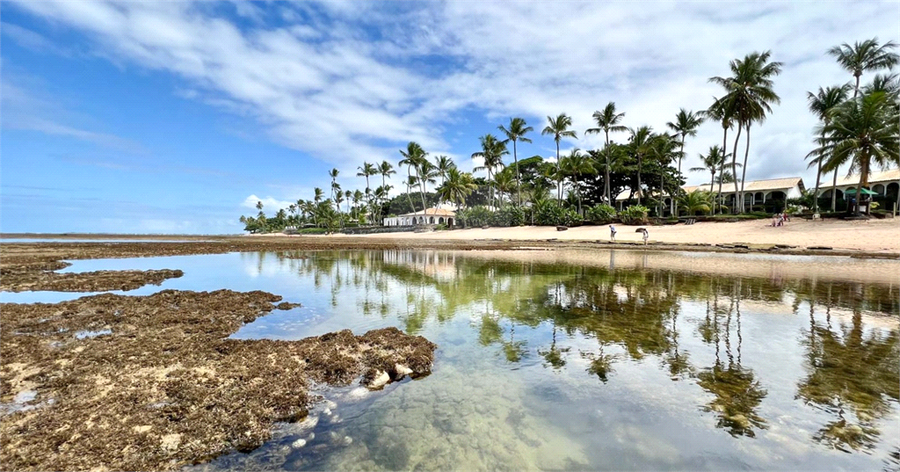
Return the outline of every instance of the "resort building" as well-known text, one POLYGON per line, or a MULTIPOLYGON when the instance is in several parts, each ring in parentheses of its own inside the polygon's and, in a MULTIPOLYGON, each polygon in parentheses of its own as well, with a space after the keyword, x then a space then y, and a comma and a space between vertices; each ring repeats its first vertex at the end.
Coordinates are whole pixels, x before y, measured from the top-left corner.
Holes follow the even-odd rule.
POLYGON ((428 208, 427 210, 397 216, 384 218, 383 223, 384 226, 407 226, 431 224, 444 224, 451 228, 455 222, 455 212, 450 210, 438 208, 428 208))
MULTIPOLYGON (((777 207, 772 211, 780 211, 787 199, 801 197, 806 188, 801 177, 790 177, 789 178, 771 179, 745 182, 744 188, 745 200, 744 204, 746 211, 753 211, 754 207, 777 207)), ((734 183, 723 183, 722 188, 722 196, 726 207, 732 207, 737 197, 734 188, 734 183)), ((631 193, 631 189, 621 192, 616 199, 616 207, 620 211, 629 205, 629 197, 631 193)), ((687 186, 681 188, 688 193, 698 190, 710 190, 710 184, 687 186)), ((671 196, 665 195, 664 202, 667 213, 671 213, 674 205, 671 196)), ((713 193, 718 192, 718 183, 713 186, 713 193)), ((631 200, 636 200, 636 194, 631 200)))
MULTIPOLYGON (((868 181, 869 189, 876 194, 872 196, 875 201, 884 200, 888 205, 889 211, 898 200, 898 191, 900 191, 900 169, 894 169, 885 171, 870 173, 868 181)), ((833 185, 834 180, 831 175, 827 176, 823 175, 820 182, 819 193, 819 198, 830 198, 833 191, 837 191, 837 200, 844 200, 846 191, 852 189, 850 193, 854 193, 857 185, 859 184, 860 178, 860 174, 854 174, 849 176, 838 177, 837 181, 837 185, 833 185)))

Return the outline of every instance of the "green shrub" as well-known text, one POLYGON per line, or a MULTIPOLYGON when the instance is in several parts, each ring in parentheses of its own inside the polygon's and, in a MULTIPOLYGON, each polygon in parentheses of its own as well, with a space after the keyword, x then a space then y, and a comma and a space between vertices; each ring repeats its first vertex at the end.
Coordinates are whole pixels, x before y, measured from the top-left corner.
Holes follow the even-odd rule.
POLYGON ((461 210, 456 213, 457 219, 460 224, 465 227, 478 227, 492 224, 494 219, 493 212, 486 207, 482 206, 476 206, 461 210))
POLYGON ((493 215, 494 217, 492 222, 494 226, 519 226, 525 224, 525 212, 523 208, 512 205, 506 205, 493 215))
POLYGON ((329 230, 325 228, 319 228, 313 227, 315 228, 305 228, 298 231, 299 234, 313 235, 318 234, 326 234, 329 230))
POLYGON ((615 208, 606 204, 599 204, 587 209, 584 220, 600 224, 612 222, 616 216, 615 208))
POLYGON ((625 224, 635 225, 642 224, 647 224, 648 221, 647 216, 649 209, 641 205, 632 205, 620 212, 619 213, 619 219, 625 224))

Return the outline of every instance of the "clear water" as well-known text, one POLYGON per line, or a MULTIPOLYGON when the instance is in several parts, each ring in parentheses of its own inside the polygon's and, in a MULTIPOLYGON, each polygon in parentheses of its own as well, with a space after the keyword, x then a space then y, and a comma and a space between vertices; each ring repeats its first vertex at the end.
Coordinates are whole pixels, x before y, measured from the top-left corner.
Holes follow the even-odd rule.
MULTIPOLYGON (((347 328, 358 334, 388 325, 428 338, 439 346, 432 375, 391 385, 376 393, 355 386, 317 389, 325 398, 303 423, 279 425, 272 440, 252 454, 230 454, 191 469, 214 470, 630 470, 841 469, 876 470, 900 468, 900 290, 900 263, 829 258, 719 257, 624 251, 591 251, 566 259, 554 253, 478 253, 427 251, 352 251, 340 252, 243 253, 139 259, 76 261, 70 270, 182 268, 184 277, 126 293, 145 294, 168 288, 196 290, 267 290, 304 306, 263 317, 235 332, 236 339, 298 339, 347 328), (836 274, 864 274, 872 270, 889 273, 878 282, 836 274), (731 264, 729 275, 701 269, 712 264, 731 264), (804 275, 789 276, 779 270, 785 268, 804 275), (672 264, 696 270, 669 270, 672 264)), ((50 301, 84 294, 0 293, 0 301, 50 301)))

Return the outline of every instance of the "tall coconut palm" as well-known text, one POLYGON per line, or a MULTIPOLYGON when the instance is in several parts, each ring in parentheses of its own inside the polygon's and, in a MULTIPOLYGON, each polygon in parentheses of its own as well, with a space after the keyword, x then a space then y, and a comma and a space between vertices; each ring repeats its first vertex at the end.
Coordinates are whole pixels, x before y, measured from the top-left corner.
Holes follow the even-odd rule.
POLYGON ((641 178, 643 163, 646 156, 650 153, 653 143, 653 136, 652 128, 648 126, 643 126, 636 129, 630 129, 631 136, 630 139, 631 150, 637 164, 637 187, 636 191, 638 195, 638 205, 641 204, 642 191, 641 190, 642 185, 641 178))
MULTIPOLYGON (((649 154, 659 166, 660 170, 660 196, 659 201, 660 205, 660 209, 658 213, 661 217, 663 211, 665 191, 665 175, 670 163, 676 159, 681 159, 681 151, 678 150, 680 143, 675 137, 666 133, 662 133, 654 136, 652 140, 649 154)), ((675 199, 676 195, 670 195, 671 206, 671 210, 674 214, 675 199)))
POLYGON ((427 190, 427 184, 436 184, 436 178, 438 174, 436 167, 431 162, 424 158, 420 163, 420 166, 418 170, 419 175, 418 182, 420 187, 420 191, 423 203, 423 213, 427 215, 427 209, 425 197, 427 190))
POLYGON ((476 167, 472 170, 477 171, 485 170, 488 175, 488 182, 491 187, 491 205, 494 205, 494 185, 492 179, 493 174, 498 169, 503 167, 502 156, 508 153, 505 142, 499 140, 490 133, 479 138, 483 150, 472 154, 473 159, 477 157, 483 159, 483 165, 476 167))
POLYGON ((846 43, 830 48, 826 53, 834 57, 839 65, 855 77, 854 100, 858 95, 860 88, 860 77, 865 72, 886 69, 893 69, 900 61, 900 55, 891 51, 898 46, 891 41, 879 46, 877 37, 859 42, 855 42, 853 47, 846 43))
POLYGON ((520 176, 517 157, 517 141, 531 143, 532 141, 523 135, 534 130, 531 126, 526 126, 526 121, 522 117, 510 118, 509 129, 501 125, 497 127, 508 138, 504 142, 512 141, 514 145, 514 157, 516 176, 517 202, 521 206, 520 176))
POLYGON ((373 164, 366 162, 364 162, 362 166, 358 167, 359 172, 355 176, 361 177, 365 177, 366 181, 366 185, 365 194, 367 198, 367 203, 371 203, 371 190, 370 186, 369 177, 376 175, 378 171, 377 167, 373 164))
MULTIPOLYGON (((590 128, 585 131, 585 134, 600 133, 598 132, 603 131, 605 135, 605 152, 610 150, 609 132, 621 132, 628 131, 628 127, 618 124, 624 119, 625 113, 616 113, 615 102, 609 102, 603 110, 595 111, 592 115, 598 126, 597 128, 590 128)), ((610 156, 605 153, 605 194, 608 204, 612 205, 610 181, 610 156)))
POLYGON ((861 95, 858 99, 851 99, 833 110, 830 122, 817 131, 824 137, 821 141, 822 145, 810 153, 817 156, 829 156, 822 166, 823 171, 828 172, 845 163, 850 163, 850 172, 859 171, 860 180, 857 186, 855 212, 859 215, 862 188, 868 186, 868 177, 873 165, 883 169, 892 165, 900 165, 900 114, 888 94, 881 92, 861 95))
POLYGON ((574 187, 576 193, 578 197, 578 212, 581 213, 582 207, 582 193, 579 187, 579 176, 588 175, 596 173, 593 163, 589 156, 582 154, 578 147, 571 151, 570 155, 563 158, 561 164, 562 172, 573 179, 574 187))
POLYGON ((436 170, 442 181, 441 185, 443 185, 446 181, 447 176, 450 169, 456 168, 456 164, 452 160, 452 159, 445 155, 441 155, 436 158, 435 165, 436 170))
POLYGON ((720 170, 724 162, 727 158, 727 155, 720 146, 716 145, 710 147, 706 155, 700 154, 699 156, 704 166, 698 167, 694 167, 689 169, 690 172, 699 172, 708 171, 711 173, 710 186, 710 193, 714 192, 714 185, 716 173, 720 170))
POLYGON ((378 166, 377 172, 382 176, 382 186, 387 188, 386 182, 386 178, 389 178, 391 174, 396 174, 396 172, 393 168, 392 164, 385 160, 378 166))
MULTIPOLYGON (((703 113, 709 118, 721 124, 723 131, 722 152, 725 157, 722 161, 719 168, 719 175, 724 175, 725 171, 724 167, 727 160, 727 138, 728 130, 732 128, 733 124, 733 117, 725 102, 722 101, 716 97, 713 104, 703 113)), ((721 203, 722 185, 722 179, 720 179, 718 188, 714 202, 713 213, 716 210, 715 205, 721 203)))
MULTIPOLYGON (((842 103, 846 101, 849 91, 850 85, 846 85, 828 87, 825 89, 820 88, 816 94, 809 92, 807 93, 809 110, 826 126, 830 121, 830 112, 842 103)), ((817 156, 809 165, 817 165, 817 176, 814 194, 814 211, 818 214, 818 203, 822 164, 827 156, 817 156)), ((832 190, 832 199, 831 212, 836 211, 836 184, 838 171, 835 167, 834 176, 834 180, 832 190)), ((822 134, 821 139, 826 138, 822 134)))
MULTIPOLYGON (((709 80, 724 87, 727 93, 723 99, 735 117, 739 126, 738 139, 741 127, 747 130, 746 145, 739 196, 738 201, 740 212, 744 212, 744 185, 750 142, 750 127, 755 122, 763 122, 768 114, 772 112, 771 104, 780 103, 780 98, 774 91, 772 78, 781 72, 782 62, 769 62, 771 51, 766 51, 762 53, 754 52, 747 55, 741 60, 733 60, 730 65, 733 76, 727 78, 713 77, 709 80)), ((733 154, 736 154, 737 138, 733 154)), ((736 176, 735 165, 732 170, 736 176)), ((732 156, 733 164, 736 156, 732 156)))
POLYGON ((564 137, 578 138, 576 132, 569 129, 572 125, 572 118, 563 113, 554 118, 547 115, 548 125, 542 131, 542 135, 553 135, 556 144, 557 170, 557 179, 558 201, 562 201, 562 187, 561 183, 562 173, 560 170, 560 163, 559 146, 560 140, 564 137))
POLYGON ((335 197, 334 192, 336 183, 336 179, 339 173, 338 169, 334 168, 333 169, 329 171, 329 176, 330 176, 332 180, 331 185, 332 189, 332 193, 331 195, 333 199, 335 197))
POLYGON ((420 190, 423 206, 423 212, 427 209, 427 205, 425 204, 424 191, 422 185, 420 175, 423 167, 427 161, 427 154, 419 144, 415 142, 409 142, 406 151, 400 149, 400 153, 404 158, 400 161, 400 165, 407 165, 409 169, 416 170, 416 182, 420 184, 420 190))
MULTIPOLYGON (((695 113, 691 111, 687 111, 683 108, 677 113, 675 122, 667 122, 667 127, 675 133, 675 137, 680 139, 680 148, 683 156, 685 139, 687 136, 696 137, 699 126, 704 122, 704 113, 695 113)), ((678 171, 681 172, 681 157, 678 158, 678 171)))

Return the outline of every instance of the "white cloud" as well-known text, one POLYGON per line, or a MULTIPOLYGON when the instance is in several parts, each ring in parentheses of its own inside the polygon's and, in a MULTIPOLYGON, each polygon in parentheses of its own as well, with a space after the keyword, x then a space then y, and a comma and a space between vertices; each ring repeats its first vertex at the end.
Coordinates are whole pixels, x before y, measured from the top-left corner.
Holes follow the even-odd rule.
MULTIPOLYGON (((649 125, 661 132, 681 107, 691 110, 705 109, 720 90, 706 79, 728 73, 728 62, 752 51, 773 50, 773 59, 784 62, 784 73, 774 81, 783 102, 764 124, 753 128, 748 179, 792 175, 813 176, 802 159, 811 147, 811 130, 816 121, 806 109, 804 92, 850 79, 823 51, 834 45, 877 36, 883 41, 896 40, 899 3, 794 3, 772 2, 710 3, 468 2, 375 4, 333 1, 281 5, 276 16, 295 23, 277 29, 264 24, 268 16, 255 5, 236 4, 237 11, 254 22, 239 27, 205 3, 20 2, 20 7, 42 17, 82 30, 96 41, 100 54, 114 61, 125 60, 182 77, 187 83, 176 93, 252 117, 265 125, 274 141, 334 165, 359 185, 354 169, 364 161, 399 160, 397 149, 414 139, 435 155, 455 151, 463 156, 476 149, 478 135, 496 131, 495 126, 466 137, 467 146, 450 146, 460 115, 475 110, 499 125, 512 116, 525 116, 539 136, 547 115, 570 114, 580 138, 592 124, 591 113, 614 100, 629 126, 649 125)), ((721 127, 706 123, 696 138, 687 140, 684 169, 699 165, 698 154, 721 142, 721 127)), ((535 144, 520 150, 521 155, 548 154, 546 140, 535 136, 535 144)), ((564 143, 586 149, 601 145, 602 135, 564 143)), ((703 182, 705 173, 692 174, 693 183, 703 182)), ((620 133, 612 138, 621 142, 627 137, 620 133)))
POLYGON ((270 196, 264 198, 258 197, 253 193, 242 202, 240 206, 244 208, 249 208, 255 210, 258 202, 262 202, 264 207, 263 210, 270 216, 272 215, 281 209, 286 209, 295 202, 293 202, 276 199, 270 196))

